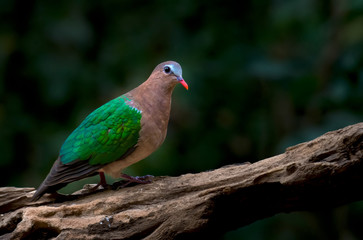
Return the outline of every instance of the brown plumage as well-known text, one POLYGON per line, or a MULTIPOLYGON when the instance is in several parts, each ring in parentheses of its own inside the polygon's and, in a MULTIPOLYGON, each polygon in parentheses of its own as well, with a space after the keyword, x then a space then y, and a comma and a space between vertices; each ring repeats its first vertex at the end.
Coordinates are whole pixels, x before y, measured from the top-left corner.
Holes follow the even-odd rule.
MULTIPOLYGON (((133 129, 140 129, 128 137, 124 137, 122 131, 125 131, 122 120, 114 129, 109 126, 108 133, 121 127, 121 132, 112 143, 116 144, 121 149, 114 149, 113 152, 107 152, 106 146, 102 141, 98 143, 95 136, 101 131, 103 126, 108 125, 111 120, 119 118, 114 111, 111 113, 113 118, 109 117, 102 121, 90 124, 88 123, 94 118, 101 119, 103 115, 98 116, 99 112, 104 109, 110 111, 107 104, 103 105, 88 116, 74 132, 70 135, 62 147, 60 155, 53 165, 51 171, 33 196, 33 200, 38 200, 45 192, 53 192, 57 190, 71 182, 100 173, 101 179, 101 183, 105 185, 103 172, 115 178, 126 177, 121 172, 124 168, 145 158, 157 149, 163 142, 166 136, 171 106, 171 97, 173 90, 177 83, 181 83, 187 90, 189 88, 182 77, 182 70, 179 64, 173 61, 168 61, 160 64, 155 68, 148 79, 138 87, 123 95, 119 99, 120 103, 120 107, 124 107, 125 111, 136 111, 133 120, 125 119, 125 115, 122 115, 124 121, 131 121, 133 129), (78 140, 76 133, 82 130, 85 137, 91 134, 87 133, 92 131, 92 137, 85 140, 78 140), (85 157, 78 158, 74 158, 69 157, 77 154, 77 151, 87 151, 91 153, 85 157), (141 117, 137 125, 136 117, 140 115, 141 117), (69 138, 75 142, 68 145, 69 138), (93 128, 88 130, 87 125, 92 125, 93 128), (94 151, 87 149, 93 147, 94 151), (103 159, 103 153, 106 160, 103 159)), ((111 106, 118 108, 116 98, 111 106)), ((131 176, 126 178, 133 180, 131 176)))

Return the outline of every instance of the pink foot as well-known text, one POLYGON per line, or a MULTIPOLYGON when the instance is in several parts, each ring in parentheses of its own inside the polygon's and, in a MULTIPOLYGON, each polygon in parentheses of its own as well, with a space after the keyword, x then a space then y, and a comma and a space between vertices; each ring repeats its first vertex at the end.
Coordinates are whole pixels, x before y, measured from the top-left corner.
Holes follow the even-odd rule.
POLYGON ((91 189, 93 190, 97 190, 99 186, 102 186, 105 190, 108 186, 105 178, 104 172, 99 172, 100 180, 100 181, 96 186, 91 189))
POLYGON ((121 177, 129 181, 123 185, 122 184, 122 188, 131 183, 139 183, 144 184, 151 183, 154 177, 155 176, 150 175, 140 176, 133 177, 123 173, 122 172, 121 177))

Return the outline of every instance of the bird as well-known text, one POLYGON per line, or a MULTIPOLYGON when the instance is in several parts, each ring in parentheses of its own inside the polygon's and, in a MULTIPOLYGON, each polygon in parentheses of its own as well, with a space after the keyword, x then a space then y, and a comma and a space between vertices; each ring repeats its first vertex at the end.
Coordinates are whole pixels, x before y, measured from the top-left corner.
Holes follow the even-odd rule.
POLYGON ((165 140, 171 107, 171 97, 175 86, 179 83, 188 91, 188 85, 183 78, 181 65, 174 61, 166 61, 157 65, 147 80, 132 90, 104 104, 89 114, 67 138, 60 149, 58 157, 46 177, 32 197, 32 201, 36 201, 46 193, 53 193, 70 183, 81 179, 99 174, 100 178, 99 185, 106 186, 105 174, 115 178, 122 178, 131 182, 146 183, 151 181, 147 177, 133 177, 122 173, 123 169, 145 158, 155 151, 165 140))

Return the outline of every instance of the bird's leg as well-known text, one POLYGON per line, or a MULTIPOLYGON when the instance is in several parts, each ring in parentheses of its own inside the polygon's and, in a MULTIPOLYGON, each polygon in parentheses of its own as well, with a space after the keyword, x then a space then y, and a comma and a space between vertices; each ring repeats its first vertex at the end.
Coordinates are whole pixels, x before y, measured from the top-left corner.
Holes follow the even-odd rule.
POLYGON ((144 184, 151 183, 154 177, 155 176, 149 175, 141 176, 137 176, 135 177, 127 175, 128 174, 121 173, 121 177, 129 181, 123 185, 122 184, 122 188, 131 183, 139 183, 144 184))
POLYGON ((100 185, 105 188, 107 187, 107 183, 105 177, 104 172, 99 172, 100 180, 99 185, 100 185))
POLYGON ((97 190, 99 186, 101 186, 105 189, 106 189, 108 185, 107 184, 105 177, 104 172, 99 172, 100 180, 100 181, 96 186, 91 189, 96 190, 97 190))

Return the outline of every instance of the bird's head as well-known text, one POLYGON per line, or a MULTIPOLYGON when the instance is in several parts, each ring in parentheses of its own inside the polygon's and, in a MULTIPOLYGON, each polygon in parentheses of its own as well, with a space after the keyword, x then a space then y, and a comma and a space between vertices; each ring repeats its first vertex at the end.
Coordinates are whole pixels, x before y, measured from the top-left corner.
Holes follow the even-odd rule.
POLYGON ((156 79, 163 81, 159 84, 163 84, 175 86, 175 84, 179 82, 181 84, 188 90, 188 86, 186 82, 184 80, 182 76, 182 69, 179 63, 172 61, 168 61, 166 62, 160 63, 154 70, 151 75, 156 79))

